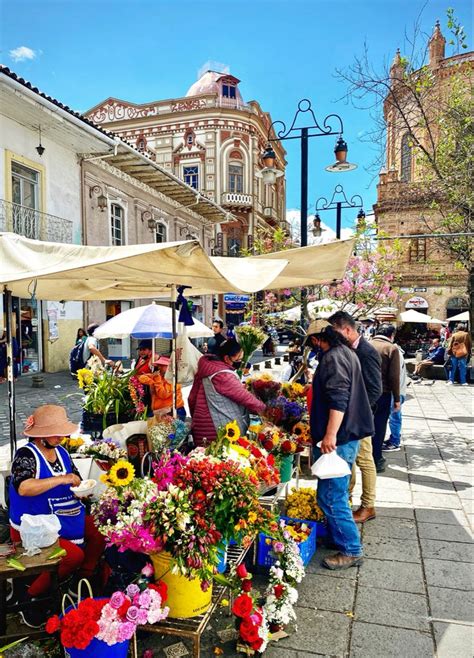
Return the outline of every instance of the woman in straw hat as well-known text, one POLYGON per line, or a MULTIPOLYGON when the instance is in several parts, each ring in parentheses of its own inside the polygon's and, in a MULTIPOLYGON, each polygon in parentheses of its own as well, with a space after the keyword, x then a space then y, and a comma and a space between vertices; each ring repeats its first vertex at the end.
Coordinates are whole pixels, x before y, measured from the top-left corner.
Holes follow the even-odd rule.
MULTIPOLYGON (((60 444, 63 438, 77 431, 77 426, 69 421, 64 408, 54 405, 43 405, 35 410, 25 423, 24 434, 31 439, 28 444, 17 451, 12 464, 12 474, 9 488, 11 537, 13 541, 21 541, 19 530, 23 514, 55 514, 60 521, 59 544, 66 552, 59 566, 59 579, 63 580, 80 568, 80 576, 91 576, 104 549, 104 541, 93 524, 92 517, 86 515, 84 506, 74 495, 70 487, 80 485, 81 479, 68 453, 60 444)), ((15 598, 39 597, 49 590, 51 582, 49 573, 42 573, 30 585, 26 592, 14 592, 15 598)), ((42 611, 34 608, 30 611, 21 613, 26 624, 32 627, 40 627, 47 614, 40 615, 42 611)))

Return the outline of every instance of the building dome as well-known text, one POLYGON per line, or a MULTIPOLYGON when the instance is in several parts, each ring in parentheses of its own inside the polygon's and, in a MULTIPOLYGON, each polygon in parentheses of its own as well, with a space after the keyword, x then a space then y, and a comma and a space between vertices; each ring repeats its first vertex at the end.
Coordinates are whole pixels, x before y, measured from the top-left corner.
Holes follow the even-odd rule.
POLYGON ((244 104, 238 86, 240 80, 229 74, 209 70, 204 73, 195 83, 193 83, 187 92, 185 97, 199 96, 205 94, 217 94, 219 97, 234 100, 239 104, 244 104), (234 88, 235 92, 228 92, 230 87, 234 88), (229 93, 236 94, 229 97, 229 93))

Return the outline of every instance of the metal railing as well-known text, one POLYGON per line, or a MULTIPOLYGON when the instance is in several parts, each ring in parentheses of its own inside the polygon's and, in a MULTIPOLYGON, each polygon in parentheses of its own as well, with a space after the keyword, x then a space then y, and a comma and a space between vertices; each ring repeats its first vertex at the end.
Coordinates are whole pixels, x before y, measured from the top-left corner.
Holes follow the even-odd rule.
POLYGON ((73 222, 69 220, 42 212, 25 206, 0 199, 0 231, 6 231, 15 233, 28 238, 54 242, 69 243, 73 243, 73 222))

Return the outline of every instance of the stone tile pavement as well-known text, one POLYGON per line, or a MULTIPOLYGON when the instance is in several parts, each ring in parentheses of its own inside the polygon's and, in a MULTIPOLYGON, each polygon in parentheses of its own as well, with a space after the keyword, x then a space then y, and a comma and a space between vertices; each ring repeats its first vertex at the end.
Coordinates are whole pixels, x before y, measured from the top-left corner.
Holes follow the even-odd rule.
MULTIPOLYGON (((366 559, 360 567, 341 572, 330 572, 320 566, 320 559, 330 551, 319 547, 307 570, 307 575, 299 588, 298 629, 286 638, 270 646, 265 655, 269 658, 302 658, 308 656, 322 656, 359 658, 404 657, 470 658, 473 654, 473 537, 472 533, 474 472, 472 467, 474 387, 447 387, 444 382, 437 382, 432 386, 411 386, 403 410, 403 447, 401 452, 387 454, 388 468, 378 479, 377 518, 361 527, 366 559)), ((201 656, 211 658, 216 647, 223 648, 225 656, 236 656, 233 624, 223 607, 212 621, 210 629, 203 635, 201 656)), ((48 376, 47 388, 37 391, 30 389, 21 382, 18 388, 18 410, 21 419, 39 402, 55 400, 62 403, 62 397, 70 391, 71 385, 64 376, 48 376)), ((151 647, 155 656, 192 656, 192 648, 185 640, 140 634, 140 649, 151 647)), ((81 405, 73 397, 65 401, 73 418, 81 405)), ((6 406, 0 398, 0 422, 6 406)))

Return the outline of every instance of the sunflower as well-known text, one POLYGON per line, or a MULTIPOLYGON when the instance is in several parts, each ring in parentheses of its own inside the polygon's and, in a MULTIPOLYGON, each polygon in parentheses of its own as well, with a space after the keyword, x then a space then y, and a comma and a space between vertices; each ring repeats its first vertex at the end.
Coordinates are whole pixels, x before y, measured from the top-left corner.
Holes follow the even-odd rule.
POLYGON ((237 441, 240 437, 240 429, 238 425, 236 420, 226 424, 225 429, 225 438, 231 442, 237 441))
POLYGON ((302 422, 298 422, 293 426, 292 430, 292 434, 296 435, 298 437, 307 438, 308 436, 308 426, 307 424, 302 422))
POLYGON ((121 487, 129 484, 133 479, 135 475, 135 471, 134 466, 129 462, 124 460, 120 460, 112 466, 108 474, 109 476, 109 480, 112 485, 121 487))

